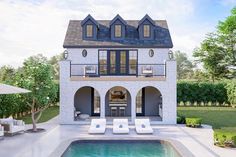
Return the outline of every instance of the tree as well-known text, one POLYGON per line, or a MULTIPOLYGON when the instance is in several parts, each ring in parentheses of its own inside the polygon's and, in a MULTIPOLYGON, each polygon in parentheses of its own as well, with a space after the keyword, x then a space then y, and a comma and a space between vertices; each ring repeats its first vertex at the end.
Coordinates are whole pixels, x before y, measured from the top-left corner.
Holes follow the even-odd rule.
POLYGON ((53 78, 53 71, 52 67, 48 62, 46 58, 41 55, 36 55, 38 56, 33 56, 24 61, 23 66, 23 76, 21 80, 20 80, 22 85, 26 88, 31 90, 32 92, 30 93, 25 97, 28 105, 29 105, 31 109, 32 116, 33 131, 37 131, 37 129, 36 125, 41 116, 43 111, 49 106, 51 100, 53 100, 56 96, 56 87, 53 78))
POLYGON ((179 51, 176 51, 174 54, 175 60, 176 58, 177 66, 177 78, 179 79, 183 79, 190 78, 193 73, 193 69, 195 66, 188 58, 186 53, 183 53, 179 51))
POLYGON ((210 76, 213 81, 218 78, 226 77, 226 75, 228 71, 227 67, 227 63, 225 63, 225 50, 219 43, 217 34, 211 33, 209 34, 208 34, 205 40, 201 43, 200 48, 196 48, 194 51, 193 56, 197 58, 197 61, 199 61, 203 63, 203 67, 205 68, 207 72, 210 76))
MULTIPOLYGON (((234 7, 231 11, 231 15, 227 17, 224 21, 220 21, 217 28, 218 28, 218 31, 219 39, 222 45, 225 50, 225 60, 227 63, 229 68, 230 67, 236 67, 236 7, 234 7)), ((231 71, 231 75, 236 76, 236 71, 232 72, 231 71)))
POLYGON ((15 73, 15 69, 13 67, 9 66, 2 66, 0 69, 0 82, 3 82, 8 80, 12 78, 12 75, 13 77, 15 73))
POLYGON ((59 80, 59 63, 58 62, 63 59, 63 54, 59 54, 61 55, 57 55, 50 58, 49 63, 50 64, 53 66, 54 73, 52 74, 54 74, 54 78, 55 80, 59 80))
POLYGON ((231 70, 234 69, 229 67, 233 67, 236 68, 236 7, 234 7, 231 11, 231 15, 227 17, 224 21, 220 21, 217 27, 217 31, 214 33, 207 34, 206 39, 201 43, 200 47, 195 49, 194 52, 194 57, 196 57, 198 61, 202 62, 205 69, 210 76, 211 76, 212 80, 217 79, 223 78, 223 77, 227 78, 231 78, 236 77, 236 70, 231 70))

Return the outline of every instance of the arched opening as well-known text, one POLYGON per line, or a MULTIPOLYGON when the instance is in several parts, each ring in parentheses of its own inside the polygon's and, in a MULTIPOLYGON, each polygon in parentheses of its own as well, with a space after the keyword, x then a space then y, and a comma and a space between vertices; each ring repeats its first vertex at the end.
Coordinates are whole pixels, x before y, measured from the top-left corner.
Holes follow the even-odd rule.
POLYGON ((92 87, 88 86, 86 86, 77 90, 74 97, 74 119, 77 120, 85 120, 90 118, 88 117, 95 116, 100 116, 100 96, 97 90, 92 87))
POLYGON ((155 118, 156 121, 156 119, 161 120, 162 116, 162 95, 160 91, 156 88, 154 87, 149 86, 141 88, 137 94, 136 99, 136 116, 146 116, 151 118, 155 118))
POLYGON ((119 86, 115 86, 107 91, 105 98, 105 115, 108 117, 127 117, 131 116, 131 96, 129 92, 126 88, 119 86))

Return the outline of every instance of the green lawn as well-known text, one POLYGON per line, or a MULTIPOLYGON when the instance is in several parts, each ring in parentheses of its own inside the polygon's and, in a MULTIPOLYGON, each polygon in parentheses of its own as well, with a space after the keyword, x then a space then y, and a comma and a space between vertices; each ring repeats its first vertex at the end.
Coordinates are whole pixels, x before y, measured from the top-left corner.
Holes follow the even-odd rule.
POLYGON ((212 125, 213 129, 214 129, 215 133, 217 133, 219 139, 220 139, 224 138, 221 136, 225 135, 229 137, 230 139, 232 136, 236 136, 236 108, 228 107, 178 107, 178 115, 182 115, 186 117, 197 117, 202 118, 202 123, 212 125))
POLYGON ((179 115, 183 115, 186 117, 197 117, 202 118, 204 124, 208 124, 213 126, 214 129, 216 129, 224 127, 236 127, 236 108, 226 107, 178 107, 178 113, 179 115))
MULTIPOLYGON (((51 119, 59 114, 59 106, 53 106, 49 108, 48 108, 44 111, 43 112, 41 118, 40 118, 38 123, 40 123, 45 122, 51 119)), ((22 119, 26 124, 32 124, 32 122, 31 115, 27 115, 18 119, 22 119)))

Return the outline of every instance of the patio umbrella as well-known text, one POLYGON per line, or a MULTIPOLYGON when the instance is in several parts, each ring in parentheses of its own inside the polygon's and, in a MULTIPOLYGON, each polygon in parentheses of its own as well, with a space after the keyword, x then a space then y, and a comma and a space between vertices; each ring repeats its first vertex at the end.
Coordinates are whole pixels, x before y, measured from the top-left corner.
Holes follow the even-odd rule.
POLYGON ((28 93, 32 91, 25 89, 9 85, 4 84, 0 84, 0 94, 11 94, 24 93, 28 93))

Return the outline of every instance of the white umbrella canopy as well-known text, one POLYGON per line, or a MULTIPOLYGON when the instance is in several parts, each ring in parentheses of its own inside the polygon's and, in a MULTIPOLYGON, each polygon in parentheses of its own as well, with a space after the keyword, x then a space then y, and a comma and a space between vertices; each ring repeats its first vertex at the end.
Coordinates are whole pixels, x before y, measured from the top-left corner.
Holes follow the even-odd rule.
POLYGON ((32 91, 25 89, 9 85, 4 84, 0 84, 0 94, 13 94, 24 93, 28 93, 32 91))

